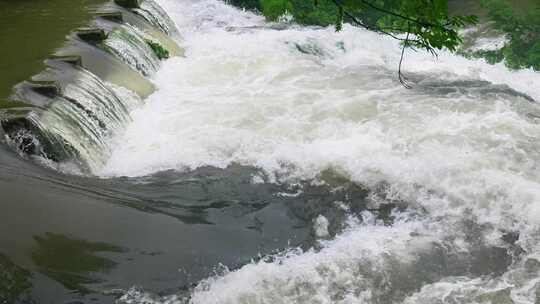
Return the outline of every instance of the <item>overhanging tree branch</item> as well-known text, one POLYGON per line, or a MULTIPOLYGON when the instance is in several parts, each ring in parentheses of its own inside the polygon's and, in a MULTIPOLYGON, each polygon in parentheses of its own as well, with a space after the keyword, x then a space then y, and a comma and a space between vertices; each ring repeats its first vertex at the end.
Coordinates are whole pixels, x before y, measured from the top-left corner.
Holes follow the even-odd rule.
POLYGON ((403 43, 399 64, 398 75, 400 83, 406 88, 412 88, 405 77, 402 72, 402 65, 406 48, 408 47, 412 48, 417 47, 424 49, 433 55, 437 56, 435 49, 431 44, 429 40, 420 35, 417 39, 410 39, 410 35, 413 34, 411 27, 413 23, 418 26, 438 29, 447 35, 453 34, 452 30, 445 27, 445 26, 428 22, 422 21, 399 14, 379 7, 366 0, 359 0, 361 3, 370 8, 401 19, 407 21, 407 31, 397 28, 392 28, 389 30, 396 32, 406 32, 406 37, 402 38, 391 32, 376 25, 372 26, 362 21, 345 9, 340 0, 331 0, 339 8, 339 16, 338 23, 343 22, 343 16, 345 16, 356 25, 364 28, 373 31, 389 36, 403 43))
MULTIPOLYGON (((411 40, 407 39, 401 38, 390 32, 378 27, 371 26, 363 22, 347 11, 344 8, 341 3, 340 4, 338 0, 332 0, 332 1, 338 8, 343 9, 343 12, 345 16, 346 16, 357 25, 366 29, 369 30, 387 35, 397 40, 402 41, 411 40)), ((413 40, 416 42, 421 43, 419 40, 413 40)))
MULTIPOLYGON (((373 9, 384 13, 396 17, 400 18, 406 21, 415 23, 421 26, 428 27, 444 28, 444 27, 440 25, 422 21, 396 13, 377 6, 370 2, 365 0, 359 0, 360 2, 369 7, 373 9)), ((409 26, 410 28, 410 23, 409 26)))
MULTIPOLYGON (((402 64, 406 47, 408 46, 408 41, 410 33, 408 30, 405 42, 404 41, 403 45, 400 58, 398 72, 398 77, 400 82, 405 88, 410 89, 413 87, 408 83, 407 79, 403 76, 402 71, 402 64)), ((409 26, 410 29, 410 23, 408 26, 409 26)))

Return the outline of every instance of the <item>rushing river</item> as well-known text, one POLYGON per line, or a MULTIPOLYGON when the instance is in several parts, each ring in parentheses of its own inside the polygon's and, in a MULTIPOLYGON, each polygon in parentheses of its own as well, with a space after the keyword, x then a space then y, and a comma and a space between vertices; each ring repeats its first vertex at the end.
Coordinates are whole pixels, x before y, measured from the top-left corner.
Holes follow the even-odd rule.
POLYGON ((87 133, 64 130, 57 116, 41 116, 40 124, 50 122, 49 133, 58 132, 74 147, 87 166, 82 171, 73 163, 36 158, 27 161, 5 147, 0 151, 0 280, 0 297, 23 303, 77 303, 162 304, 191 303, 408 303, 540 303, 540 87, 540 74, 529 70, 509 71, 502 65, 490 65, 443 52, 436 58, 422 52, 406 52, 403 70, 413 89, 405 89, 396 78, 401 48, 396 41, 362 29, 346 26, 337 34, 333 28, 304 28, 289 24, 267 24, 261 16, 234 8, 216 0, 158 0, 179 30, 171 34, 186 53, 160 63, 153 58, 125 58, 124 62, 140 69, 142 61, 156 91, 141 101, 128 91, 77 73, 93 91, 111 92, 121 100, 121 109, 111 108, 98 116, 108 127, 105 137, 97 134, 91 149, 81 139, 87 133))

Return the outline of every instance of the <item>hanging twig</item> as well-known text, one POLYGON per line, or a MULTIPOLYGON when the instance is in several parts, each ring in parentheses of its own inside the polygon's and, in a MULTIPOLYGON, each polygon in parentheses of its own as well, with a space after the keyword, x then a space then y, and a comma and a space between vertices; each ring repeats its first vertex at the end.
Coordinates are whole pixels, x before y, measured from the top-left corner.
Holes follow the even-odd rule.
POLYGON ((392 33, 386 31, 380 28, 370 26, 364 23, 348 12, 347 12, 338 0, 332 0, 335 5, 339 8, 343 10, 344 15, 346 16, 356 24, 359 26, 369 30, 381 33, 389 36, 395 39, 400 41, 404 41, 405 39, 398 37, 392 33))
MULTIPOLYGON (((402 66, 405 50, 408 45, 408 41, 410 33, 408 30, 407 35, 405 41, 403 44, 403 49, 402 47, 401 55, 399 63, 398 73, 398 77, 400 82, 405 88, 409 89, 413 88, 412 87, 408 82, 407 78, 403 75, 402 70, 402 66)), ((409 30, 410 28, 410 24, 408 24, 409 30)))
POLYGON ((407 31, 406 38, 402 38, 379 27, 371 26, 363 22, 347 11, 340 2, 339 0, 332 0, 335 5, 339 8, 341 13, 348 17, 352 22, 361 27, 386 35, 403 42, 403 47, 401 53, 398 71, 399 82, 406 88, 411 90, 412 86, 402 72, 402 65, 406 48, 409 47, 414 49, 414 46, 423 48, 435 56, 437 56, 435 49, 427 42, 422 39, 410 39, 411 29, 411 22, 415 23, 423 26, 436 27, 440 27, 437 25, 423 22, 400 15, 375 6, 367 1, 361 0, 362 3, 371 7, 372 8, 397 17, 401 18, 410 22, 406 22, 408 26, 407 31))
MULTIPOLYGON (((418 47, 422 48, 429 52, 436 57, 437 54, 434 48, 427 42, 422 39, 406 39, 396 36, 394 33, 387 31, 387 29, 375 26, 371 26, 363 22, 353 15, 346 10, 340 2, 339 0, 331 0, 335 5, 342 10, 344 15, 350 19, 356 25, 372 31, 380 33, 391 37, 399 41, 408 41, 408 46, 415 45, 418 47)), ((401 30, 397 28, 387 28, 390 30, 397 31, 401 30)), ((410 33, 410 22, 409 27, 408 33, 410 33)), ((419 23, 419 21, 414 20, 414 22, 419 23)), ((378 9, 376 7, 372 6, 374 9, 378 9)), ((387 12, 385 9, 383 12, 387 12)))

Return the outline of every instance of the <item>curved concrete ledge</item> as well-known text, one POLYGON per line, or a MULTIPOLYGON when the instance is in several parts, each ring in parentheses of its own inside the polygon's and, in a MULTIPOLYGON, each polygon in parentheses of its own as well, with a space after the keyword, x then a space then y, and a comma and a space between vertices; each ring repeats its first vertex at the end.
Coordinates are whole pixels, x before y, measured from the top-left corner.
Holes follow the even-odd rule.
POLYGON ((48 63, 51 61, 57 61, 64 62, 70 64, 74 66, 83 67, 82 60, 81 56, 77 55, 66 55, 68 56, 53 55, 48 58, 45 62, 48 63))
MULTIPOLYGON (((154 85, 148 80, 113 54, 106 52, 102 47, 109 33, 124 24, 128 23, 140 29, 168 49, 173 56, 183 55, 183 50, 159 27, 137 14, 132 9, 139 9, 143 0, 114 0, 97 13, 93 22, 87 26, 74 30, 63 47, 45 61, 48 68, 34 77, 15 86, 11 101, 12 105, 0 108, 0 137, 7 137, 19 152, 26 154, 39 154, 56 161, 66 160, 74 157, 76 162, 85 162, 77 157, 78 151, 64 141, 61 134, 52 134, 49 128, 42 129, 42 118, 51 116, 66 103, 76 106, 87 115, 89 120, 99 121, 99 128, 108 128, 99 118, 100 109, 98 103, 86 108, 85 103, 63 95, 64 89, 77 81, 81 72, 95 76, 102 87, 109 87, 107 83, 126 88, 135 93, 141 98, 145 98, 155 90, 154 85), (49 114, 50 109, 57 109, 49 114)), ((115 90, 109 88, 113 100, 119 97, 115 90)), ((88 128, 83 121, 80 128, 88 128)), ((50 120, 45 119, 45 123, 51 124, 50 120)), ((90 91, 83 94, 96 94, 90 91)))

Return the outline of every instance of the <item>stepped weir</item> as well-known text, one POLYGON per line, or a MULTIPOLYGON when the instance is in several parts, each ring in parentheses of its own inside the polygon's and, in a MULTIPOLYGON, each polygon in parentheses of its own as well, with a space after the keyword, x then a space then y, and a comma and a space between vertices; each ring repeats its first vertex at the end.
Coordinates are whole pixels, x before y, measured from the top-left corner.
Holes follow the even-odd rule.
POLYGON ((111 136, 120 131, 131 120, 130 111, 142 104, 144 99, 155 90, 149 78, 159 69, 161 62, 171 56, 183 56, 183 49, 177 45, 179 34, 174 23, 160 6, 152 0, 114 0, 100 8, 91 22, 85 27, 74 30, 68 37, 66 43, 46 60, 46 69, 31 78, 16 85, 6 107, 0 110, 0 123, 5 140, 23 156, 59 165, 64 164, 74 165, 81 172, 90 173, 102 166, 110 152, 109 143, 111 136))

